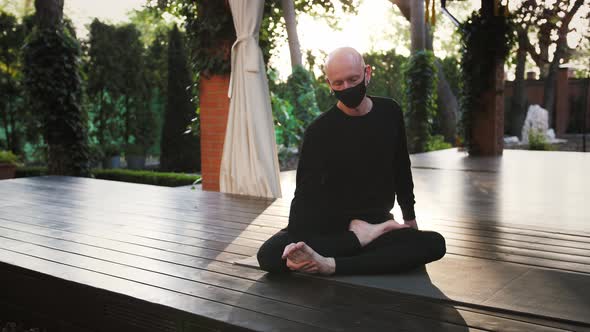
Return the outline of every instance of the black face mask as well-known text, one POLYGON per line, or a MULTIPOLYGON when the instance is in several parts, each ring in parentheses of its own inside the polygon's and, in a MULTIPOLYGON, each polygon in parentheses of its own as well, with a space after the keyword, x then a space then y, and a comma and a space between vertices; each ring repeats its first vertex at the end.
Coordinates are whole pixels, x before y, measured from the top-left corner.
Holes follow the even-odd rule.
POLYGON ((336 91, 338 90, 333 90, 336 97, 339 100, 345 105, 350 108, 354 108, 358 107, 364 98, 365 97, 367 88, 365 82, 366 77, 365 76, 366 72, 364 72, 363 81, 355 86, 342 90, 336 91))

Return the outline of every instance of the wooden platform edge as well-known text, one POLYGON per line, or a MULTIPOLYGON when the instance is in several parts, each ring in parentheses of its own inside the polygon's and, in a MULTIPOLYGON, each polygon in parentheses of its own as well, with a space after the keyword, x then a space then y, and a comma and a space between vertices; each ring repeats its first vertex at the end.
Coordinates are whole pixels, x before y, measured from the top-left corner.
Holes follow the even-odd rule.
POLYGON ((0 261, 0 310, 6 318, 22 319, 34 324, 39 324, 50 331, 160 331, 164 332, 185 331, 252 331, 248 329, 173 308, 126 295, 60 278, 0 261))

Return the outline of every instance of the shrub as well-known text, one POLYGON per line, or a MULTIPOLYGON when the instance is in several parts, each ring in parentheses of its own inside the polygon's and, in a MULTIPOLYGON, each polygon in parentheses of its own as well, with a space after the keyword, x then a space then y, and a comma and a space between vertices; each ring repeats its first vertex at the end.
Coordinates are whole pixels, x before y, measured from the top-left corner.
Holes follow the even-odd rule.
POLYGON ((10 151, 8 151, 0 150, 0 164, 2 164, 4 163, 16 165, 18 160, 17 156, 15 155, 10 151))
POLYGON ((48 174, 48 172, 47 167, 41 166, 28 166, 24 167, 17 167, 15 177, 18 178, 26 177, 43 176, 48 174))
POLYGON ((287 147, 298 146, 300 139, 300 134, 304 129, 300 121, 295 117, 293 107, 289 101, 281 98, 276 93, 271 93, 271 100, 274 123, 275 133, 277 145, 287 147))
POLYGON ((403 72, 402 70, 408 61, 408 57, 396 54, 394 49, 386 52, 371 52, 364 55, 365 62, 373 67, 373 73, 369 84, 368 85, 368 94, 370 95, 383 96, 392 98, 396 100, 402 100, 404 94, 402 81, 404 81, 403 72))
POLYGON ((541 132, 537 130, 530 130, 529 133, 528 137, 529 143, 529 150, 537 150, 548 151, 553 150, 552 146, 548 143, 546 136, 541 132))
POLYGON ((126 182, 146 184, 171 187, 189 185, 190 185, 200 181, 201 177, 197 175, 192 175, 180 173, 145 171, 140 171, 120 169, 94 169, 92 172, 94 177, 98 179, 121 181, 126 182))
MULTIPOLYGON (((192 175, 181 173, 174 173, 137 170, 115 169, 92 169, 92 176, 98 179, 114 180, 117 181, 165 186, 173 187, 178 186, 188 185, 200 182, 201 177, 197 175, 192 175)), ((41 166, 18 167, 16 171, 16 177, 26 177, 43 176, 48 174, 47 167, 41 166)))
POLYGON ((451 148, 452 146, 451 144, 445 141, 444 142, 444 137, 441 135, 433 135, 435 136, 431 136, 426 145, 426 147, 425 151, 433 151, 451 148))
POLYGON ((416 52, 412 55, 404 68, 404 91, 407 129, 408 143, 408 147, 411 153, 422 152, 426 151, 426 146, 431 138, 432 128, 437 109, 436 101, 437 95, 436 89, 437 85, 437 76, 436 67, 434 63, 435 58, 432 52, 424 50, 416 52))
POLYGON ((296 118, 301 124, 299 132, 296 134, 300 137, 303 137, 303 132, 314 119, 321 113, 317 103, 312 75, 307 70, 300 66, 296 66, 287 81, 285 88, 285 95, 281 97, 289 101, 293 108, 293 113, 296 118))

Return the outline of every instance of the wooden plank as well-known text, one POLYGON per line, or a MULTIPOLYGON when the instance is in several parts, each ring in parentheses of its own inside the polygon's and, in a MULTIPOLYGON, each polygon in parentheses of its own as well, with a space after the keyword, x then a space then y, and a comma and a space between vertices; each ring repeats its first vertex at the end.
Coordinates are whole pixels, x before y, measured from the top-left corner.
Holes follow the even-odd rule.
MULTIPOLYGON (((476 246, 469 248, 459 245, 455 246, 450 242, 447 249, 447 253, 482 258, 500 260, 522 264, 560 269, 586 273, 590 272, 590 266, 575 262, 565 262, 542 257, 532 260, 530 256, 525 256, 508 253, 482 250, 476 246)), ((201 239, 192 238, 188 239, 174 235, 163 234, 156 232, 145 232, 135 227, 128 227, 124 228, 116 227, 111 227, 115 234, 130 235, 134 241, 140 236, 156 241, 160 240, 183 244, 194 245, 198 246, 201 241, 207 241, 212 239, 207 234, 203 234, 201 239)), ((65 222, 69 224, 78 225, 87 232, 93 229, 98 232, 104 232, 100 227, 96 228, 87 225, 87 222, 70 220, 64 217, 51 220, 46 214, 43 220, 53 222, 52 227, 56 227, 57 224, 65 222), (61 222, 56 220, 64 220, 61 222)), ((220 250, 224 250, 229 252, 238 249, 238 253, 248 256, 256 254, 257 248, 248 249, 245 247, 235 247, 236 240, 227 243, 234 245, 233 249, 224 248, 224 244, 217 239, 213 239, 220 250)), ((200 244, 208 248, 212 245, 209 244, 200 244)), ((28 223, 36 223, 33 217, 28 223)), ((1 217, 9 220, 14 217, 1 217)), ((130 241, 128 238, 124 241, 130 241)))
MULTIPOLYGON (((509 249, 507 253, 510 255, 500 255, 488 254, 476 247, 476 251, 470 250, 466 251, 460 249, 464 246, 452 247, 447 252, 476 257, 495 259, 504 259, 508 261, 524 264, 529 264, 527 256, 515 255, 509 249)), ((541 256, 542 260, 535 260, 533 265, 560 269, 560 268, 573 271, 582 272, 588 272, 589 268, 574 262, 576 264, 570 264, 561 261, 551 262, 551 258, 541 256)), ((184 235, 178 235, 162 234, 158 232, 140 232, 137 234, 153 239, 157 239, 181 243, 187 243, 185 239, 184 235)), ((218 237, 210 237, 205 232, 200 239, 212 240, 217 242, 230 241, 223 243, 239 244, 242 242, 239 238, 234 240, 226 237, 223 240, 218 237)), ((254 254, 256 249, 261 243, 261 240, 257 243, 250 242, 249 244, 253 249, 249 252, 240 251, 240 253, 248 255, 254 254)), ((132 234, 136 233, 136 227, 132 227, 128 230, 122 229, 121 231, 126 234, 132 234)), ((86 225, 86 223, 75 221, 68 221, 74 224, 86 225)), ((190 238, 191 242, 194 239, 190 238)))
MULTIPOLYGON (((144 301, 178 309, 222 323, 226 326, 233 325, 252 330, 269 330, 276 329, 294 331, 308 330, 319 331, 320 329, 309 324, 302 324, 286 319, 279 318, 266 314, 211 300, 199 298, 183 292, 172 291, 104 273, 83 269, 49 260, 0 248, 0 265, 8 264, 57 277, 63 280, 62 282, 72 282, 91 286, 101 290, 107 287, 108 291, 133 297, 144 301)), ((8 293, 10 289, 15 289, 26 294, 27 285, 35 286, 33 282, 12 282, 10 288, 6 288, 4 294, 8 293)), ((54 294, 53 300, 70 294, 54 294)), ((0 272, 0 278, 6 275, 0 272)), ((33 297, 27 299, 33 301, 33 297)), ((6 268, 1 266, 2 271, 6 268)), ((100 311, 94 314, 99 315, 100 311)))
POLYGON ((515 224, 508 224, 500 222, 496 220, 469 220, 456 217, 452 219, 446 218, 430 218, 424 221, 428 223, 441 224, 452 226, 502 232, 506 232, 515 234, 530 235, 535 235, 548 238, 577 241, 583 241, 590 237, 590 233, 578 232, 570 232, 565 228, 558 229, 543 227, 537 227, 533 228, 515 224))
MULTIPOLYGON (((25 201, 31 204, 43 204, 50 203, 57 206, 64 206, 76 208, 97 208, 106 209, 124 214, 145 214, 160 218, 170 218, 171 215, 177 218, 182 218, 187 219, 192 217, 196 214, 191 211, 178 211, 173 208, 157 208, 152 206, 138 207, 135 200, 133 205, 126 205, 122 206, 118 203, 122 198, 118 199, 114 198, 112 202, 110 202, 100 199, 80 201, 77 196, 56 198, 61 195, 54 193, 39 193, 27 192, 17 200, 21 202, 25 201)), ((204 211, 196 211, 201 216, 205 218, 214 218, 225 221, 246 224, 255 220, 257 225, 262 226, 269 226, 276 227, 277 217, 261 214, 236 212, 229 207, 224 209, 207 209, 204 211)), ((284 224, 288 223, 285 216, 284 224)))
MULTIPOLYGON (((104 207, 92 207, 92 204, 101 200, 91 197, 101 191, 97 191, 91 195, 88 193, 84 194, 90 197, 83 196, 85 197, 79 201, 79 205, 72 205, 71 211, 78 211, 78 212, 86 210, 86 213, 93 215, 94 212, 100 211, 101 216, 105 217, 117 215, 118 210, 112 210, 106 213, 100 210, 104 207)), ((78 229, 84 229, 92 224, 99 223, 101 219, 93 217, 84 219, 81 222, 74 219, 80 218, 80 215, 72 213, 68 217, 71 223, 68 227, 68 223, 60 223, 65 229, 75 230, 78 229), (77 226, 75 228, 71 225, 77 226)), ((29 231, 38 226, 34 226, 33 218, 29 220, 30 224, 24 224, 21 220, 17 221, 13 221, 11 226, 17 227, 19 224, 21 227, 16 234, 16 230, 11 231, 4 228, 3 229, 14 237, 25 236, 18 239, 23 240, 30 240, 31 235, 34 239, 36 237, 29 232, 24 235, 19 233, 28 228, 29 231)), ((141 211, 134 211, 126 215, 131 216, 135 217, 127 222, 124 218, 120 218, 116 223, 120 223, 126 227, 130 227, 130 229, 126 229, 130 236, 132 235, 132 230, 130 226, 139 225, 144 220, 148 220, 142 213, 141 211)), ((240 237, 242 232, 236 232, 236 230, 229 227, 219 227, 215 226, 214 231, 209 232, 202 228, 200 230, 205 238, 209 234, 226 235, 229 237, 222 240, 228 240, 232 237, 240 237)), ((221 262, 212 262, 215 263, 214 268, 219 269, 219 272, 208 270, 210 269, 205 269, 205 271, 200 273, 208 275, 214 273, 221 274, 226 273, 233 278, 241 278, 230 274, 234 273, 238 273, 241 271, 233 272, 236 267, 230 267, 221 262), (221 268, 225 268, 225 271, 221 268)), ((46 189, 48 191, 41 194, 36 193, 29 196, 25 195, 22 197, 35 197, 39 203, 54 203, 49 199, 54 199, 50 196, 56 194, 55 190, 46 189)), ((43 229, 48 232, 55 232, 56 230, 50 228, 61 225, 57 221, 44 224, 45 228, 39 227, 35 232, 39 232, 39 229, 43 229)), ((114 241, 109 243, 109 246, 117 244, 130 246, 125 248, 127 250, 136 244, 127 243, 129 241, 114 241)), ((172 224, 174 222, 173 218, 169 218, 170 225, 168 221, 156 224, 161 228, 173 227, 172 224)), ((169 211, 168 214, 172 214, 174 209, 172 205, 164 205, 156 209, 169 211)), ((185 209, 185 213, 180 214, 183 218, 185 217, 190 218, 194 216, 194 212, 189 209, 185 209)), ((145 248, 151 250, 149 254, 155 254, 158 252, 163 252, 163 250, 152 248, 145 248)), ((48 208, 44 210, 39 207, 34 208, 39 212, 53 211, 53 208, 48 208)), ((256 234, 262 234, 262 232, 256 232, 244 231, 251 236, 257 237, 261 235, 253 235, 256 234)), ((242 214, 238 213, 238 215, 246 219, 251 215, 250 211, 242 214)), ((219 206, 223 209, 231 209, 231 204, 221 205, 219 206)), ((88 238, 92 238, 96 241, 105 241, 103 239, 87 235, 88 238)), ((59 206, 51 218, 59 219, 58 216, 57 211, 59 211, 59 206)), ((267 215, 269 217, 269 221, 276 220, 277 216, 267 215)), ((207 259, 203 258, 198 261, 202 264, 206 264, 207 259)), ((182 226, 180 227, 176 227, 176 231, 181 231, 187 227, 182 226)), ((112 250, 114 249, 96 248, 91 246, 94 250, 112 250)), ((172 255, 179 256, 187 256, 173 253, 168 253, 171 255, 166 258, 171 258, 172 255)), ((158 220, 153 218, 159 214, 155 214, 149 217, 149 220, 158 220)), ((163 233, 154 228, 154 235, 163 233)), ((166 241, 159 241, 167 246, 171 243, 166 241)), ((67 241, 73 240, 75 233, 70 233, 72 237, 67 241)), ((78 243, 76 246, 89 245, 85 243, 78 243)), ((204 219, 202 224, 196 228, 206 225, 205 220, 204 219)), ((255 278, 256 274, 252 274, 249 278, 255 278)), ((185 226, 193 227, 186 222, 185 226)), ((70 253, 78 256, 81 253, 70 253)), ((213 243, 217 243, 221 241, 210 241, 213 243)), ((143 259, 153 259, 147 256, 143 259)), ((188 266, 184 266, 185 270, 189 268, 188 266)), ((77 196, 73 194, 70 194, 71 197, 77 196)), ((63 247, 62 250, 68 249, 67 247, 63 247)), ((360 293, 356 296, 363 297, 360 293)), ((117 255, 124 255, 123 253, 119 253, 117 255)), ((167 273, 164 271, 160 271, 160 273, 167 273)), ((207 207, 212 208, 212 204, 207 207)), ((133 261, 130 257, 129 262, 133 261)), ((64 199, 69 198, 66 195, 64 199)), ((168 262, 168 264, 177 264, 168 262)), ((247 279, 248 278, 243 278, 239 280, 247 279)), ((67 193, 67 189, 63 189, 67 193)), ((165 263, 157 263, 161 265, 165 263)), ((43 218, 38 219, 43 221, 43 218)), ((134 254, 129 253, 130 256, 134 254)), ((80 191, 77 195, 81 194, 80 191)), ((276 225, 275 221, 272 222, 276 225)), ((47 233, 42 236, 48 235, 47 233)), ((166 213, 162 213, 164 216, 166 213)), ((210 214, 214 215, 216 214, 212 213, 210 214)), ((18 216, 22 216, 19 213, 18 216)), ((105 224, 109 226, 109 223, 105 224)), ((201 236, 201 233, 197 234, 201 236)), ((57 237, 53 238, 57 240, 57 237)), ((64 231, 63 233, 68 233, 64 231)))
POLYGON ((140 245, 147 247, 171 251, 187 255, 205 258, 225 261, 229 261, 242 258, 256 254, 257 249, 253 248, 243 247, 238 248, 225 243, 195 239, 183 242, 165 240, 165 239, 140 236, 134 234, 118 232, 114 230, 94 225, 84 225, 82 224, 78 227, 74 227, 65 222, 50 222, 40 225, 35 222, 27 222, 6 218, 0 218, 4 223, 13 222, 9 227, 13 229, 23 229, 23 227, 30 226, 54 230, 66 231, 75 234, 86 235, 98 238, 113 240, 125 243, 140 245), (18 227, 15 223, 23 224, 18 227))
POLYGON ((238 268, 232 265, 232 260, 239 259, 238 256, 231 256, 221 255, 208 257, 197 252, 189 254, 172 250, 168 247, 160 248, 151 247, 133 243, 114 240, 56 229, 51 229, 40 227, 25 225, 14 222, 8 222, 0 227, 0 231, 17 231, 25 236, 26 235, 39 236, 57 241, 61 241, 69 243, 83 245, 92 247, 141 257, 200 269, 207 269, 215 272, 233 275, 242 278, 250 279, 256 281, 267 273, 247 268, 238 268))
MULTIPOLYGON (((101 256, 108 257, 109 260, 114 260, 118 259, 118 251, 114 253, 103 253, 102 255, 94 254, 87 250, 75 249, 77 247, 73 244, 69 244, 62 247, 57 248, 62 250, 66 249, 75 250, 76 254, 81 254, 85 256, 96 257, 101 256)), ((142 260, 140 259, 130 257, 125 260, 116 262, 120 264, 132 264, 134 263, 141 264, 142 260)), ((31 242, 30 236, 25 236, 16 234, 18 240, 31 242)), ((172 268, 164 268, 165 273, 171 273, 175 270, 172 268)), ((10 232, 6 233, 0 232, 0 236, 4 236, 12 234, 10 232)), ((189 271, 186 275, 179 275, 182 277, 186 277, 191 275, 189 271)), ((268 290, 264 290, 261 294, 268 294, 268 290)), ((15 234, 11 237, 14 238, 15 234)), ((205 271, 200 273, 206 273, 205 271)), ((212 281, 208 281, 209 284, 212 281)), ((93 250, 97 249, 91 248, 93 250)), ((44 245, 43 243, 40 244, 44 245)))
MULTIPOLYGON (((580 263, 587 263, 587 258, 571 255, 576 253, 575 249, 567 255, 562 255, 556 254, 554 249, 545 247, 540 245, 534 246, 530 249, 546 251, 540 254, 542 252, 517 248, 514 246, 503 246, 498 244, 501 240, 485 237, 473 237, 459 236, 453 237, 453 233, 443 231, 442 229, 434 229, 439 231, 449 239, 449 243, 462 247, 473 248, 478 249, 477 245, 473 242, 479 242, 484 243, 478 248, 484 250, 495 251, 495 250, 513 254, 519 251, 521 255, 526 256, 577 262, 580 263), (463 240, 467 240, 462 242, 456 241, 452 239, 463 240), (490 242, 493 246, 486 244, 490 242)), ((260 236, 255 236, 248 232, 243 231, 238 235, 245 238, 252 239, 256 237, 262 241, 268 237, 268 235, 260 236), (252 236, 242 236, 249 233, 252 236)), ((223 229, 217 229, 212 225, 210 230, 214 230, 220 234, 236 236, 238 232, 230 232, 223 229)), ((138 221, 130 225, 135 228, 148 228, 151 226, 143 221, 138 221)), ((174 234, 186 234, 191 235, 191 231, 186 230, 182 228, 171 233, 174 234)), ((46 208, 37 212, 46 217, 52 215, 46 208)), ((117 225, 117 215, 111 215, 106 219, 115 221, 114 225, 117 225)), ((158 226, 153 228, 162 231, 165 227, 158 226)), ((578 248, 580 254, 587 251, 578 248)), ((16 214, 12 211, 6 211, 7 214, 16 214)), ((258 247, 260 244, 254 244, 253 247, 258 247)), ((62 211, 59 216, 66 215, 62 211)), ((570 249, 562 248, 563 252, 570 249)), ((198 235, 203 233, 194 233, 193 235, 198 235)), ((580 242, 576 242, 571 245, 576 245, 580 242)), ((92 217, 97 217, 95 212, 92 217)), ((522 242, 525 247, 527 242, 522 242)), ((202 229, 207 228, 204 225, 202 229)), ((124 222, 128 223, 128 219, 124 222)), ((517 239, 522 241, 522 238, 517 239)), ((88 213, 83 214, 88 215, 88 213)))
POLYGON ((590 274, 590 268, 588 265, 576 263, 557 261, 540 258, 531 259, 530 257, 509 254, 497 252, 492 252, 467 248, 459 248, 450 246, 452 247, 447 247, 447 254, 453 254, 467 257, 487 259, 508 263, 514 263, 524 265, 572 272, 590 274))
MULTIPOLYGON (((206 283, 210 285, 215 285, 223 287, 229 287, 235 290, 246 291, 260 296, 285 298, 284 294, 278 294, 277 289, 269 285, 257 284, 257 287, 252 287, 252 283, 242 282, 237 278, 233 278, 204 271, 195 274, 192 269, 172 264, 168 266, 159 263, 155 266, 148 261, 139 259, 130 255, 126 258, 117 252, 102 253, 94 248, 85 249, 80 247, 72 246, 71 244, 60 246, 51 241, 51 246, 56 249, 63 250, 73 250, 78 254, 87 257, 98 257, 96 256, 108 257, 109 261, 128 266, 133 264, 152 271, 156 271, 161 268, 161 273, 178 277, 206 283)), ((483 328, 490 324, 499 325, 513 329, 525 326, 530 330, 554 330, 528 324, 499 319, 487 316, 479 315, 477 325, 483 328)), ((426 318, 440 317, 442 313, 432 314, 438 311, 442 311, 446 312, 445 317, 451 317, 451 323, 462 323, 457 321, 457 317, 462 317, 453 314, 448 307, 435 306, 427 303, 428 309, 422 311, 430 314, 426 318)), ((300 296, 299 299, 293 299, 293 295, 288 300, 295 300, 303 303, 308 306, 310 305, 307 295, 300 296)), ((420 317, 416 302, 409 302, 413 309, 411 313, 420 317)), ((24 236, 16 234, 20 241, 31 241, 40 242, 28 236, 24 236)), ((1 236, 15 236, 9 233, 1 233, 1 236)), ((408 302, 403 307, 408 310, 408 302)), ((48 244, 41 241, 41 245, 48 244)), ((399 311, 399 306, 395 308, 399 311)))
MULTIPOLYGON (((447 239, 447 243, 452 246, 491 251, 497 251, 512 254, 517 254, 523 256, 534 257, 586 264, 590 263, 587 257, 588 251, 580 249, 563 248, 561 254, 557 250, 557 254, 552 248, 547 248, 541 245, 528 246, 528 248, 519 248, 517 247, 520 242, 509 243, 508 245, 499 245, 501 241, 508 242, 501 239, 499 240, 495 239, 491 240, 491 244, 486 243, 486 241, 480 241, 481 237, 473 237, 467 238, 464 236, 453 237, 453 233, 446 232, 439 230, 447 239)), ((149 224, 141 221, 139 221, 129 224, 134 229, 150 229, 149 224)), ((56 215, 49 213, 45 207, 44 209, 37 212, 50 220, 57 220, 56 215)), ((253 239, 247 235, 243 236, 249 232, 235 233, 227 232, 223 229, 215 231, 224 234, 243 237, 253 239)), ((190 235, 191 231, 180 228, 176 228, 169 231, 175 234, 185 234, 190 235)), ((116 221, 117 215, 111 215, 109 219, 116 218, 110 223, 106 223, 113 227, 118 225, 119 221, 116 221)), ((23 214, 12 211, 6 211, 3 213, 14 216, 23 214)), ((154 226, 153 229, 160 231, 167 228, 160 226, 154 226)), ((262 241, 268 238, 268 234, 258 238, 262 241)), ((103 217, 92 213, 93 218, 103 217)), ((1 211, 0 217, 6 217, 1 211)), ((527 247, 527 243, 522 243, 522 246, 527 247)), ((85 223, 91 221, 86 219, 85 223)), ((62 219, 65 214, 62 213, 62 219)))
POLYGON ((16 221, 16 217, 20 221, 24 221, 35 224, 67 222, 73 228, 85 229, 86 226, 97 228, 102 231, 106 226, 118 233, 126 234, 164 241, 200 246, 205 241, 209 241, 206 246, 213 249, 224 248, 231 243, 240 254, 250 254, 255 251, 264 241, 242 238, 237 235, 232 235, 220 233, 192 231, 188 234, 179 229, 175 232, 171 232, 164 229, 140 227, 134 229, 133 225, 129 225, 116 223, 95 223, 74 217, 64 216, 52 216, 48 215, 44 216, 38 214, 32 217, 25 215, 17 215, 0 212, 0 217, 6 219, 16 221))
MULTIPOLYGON (((555 241, 551 239, 547 240, 547 236, 540 236, 540 239, 533 236, 524 235, 520 236, 516 236, 512 234, 503 231, 500 235, 508 237, 513 240, 518 241, 522 241, 536 243, 532 241, 542 241, 546 244, 552 244, 558 246, 562 246, 566 247, 575 248, 575 246, 580 246, 584 248, 590 249, 590 243, 586 242, 579 241, 563 242, 555 241)), ((477 230, 477 231, 472 228, 460 228, 460 232, 467 232, 461 234, 475 234, 480 235, 487 238, 497 238, 493 232, 489 231, 483 231, 477 230)), ((279 228, 267 231, 266 230, 265 234, 273 234, 279 228)), ((446 226, 436 225, 436 227, 430 227, 435 230, 440 231, 440 227, 444 227, 446 226)), ((456 231, 458 229, 453 228, 452 231, 456 231)), ((261 236, 256 238, 261 239, 261 236)), ((253 237, 257 235, 252 234, 253 237)), ((447 229, 451 229, 449 226, 447 229)), ((589 240, 584 238, 582 239, 589 240)))
MULTIPOLYGON (((214 287, 190 280, 174 277, 132 267, 99 260, 83 255, 76 255, 62 251, 39 248, 28 243, 6 240, 11 247, 28 255, 44 259, 93 272, 117 277, 175 292, 193 296, 201 300, 207 299, 274 317, 281 317, 300 323, 322 328, 345 330, 364 330, 378 328, 392 327, 392 323, 398 326, 415 329, 424 329, 463 330, 458 326, 439 321, 429 320, 415 320, 410 316, 391 311, 381 314, 377 311, 355 315, 353 311, 346 315, 342 314, 348 310, 346 306, 341 306, 336 310, 314 310, 308 306, 300 306, 280 301, 271 300, 266 292, 261 296, 251 295, 252 287, 248 288, 249 293, 231 290, 225 287, 214 287)), ((324 304, 326 299, 321 299, 324 304)))
MULTIPOLYGON (((267 230, 267 233, 271 233, 277 231, 274 229, 270 230, 267 230)), ((286 225, 282 224, 280 226, 284 227, 286 225)), ((248 216, 248 218, 251 218, 251 216, 248 216)), ((519 233, 517 229, 516 233, 519 233)), ((546 238, 548 236, 542 236, 546 238)), ((234 217, 234 220, 232 220, 233 223, 235 219, 234 217)), ((261 228, 265 227, 263 226, 261 227, 259 228, 261 228)), ((255 226, 258 227, 258 225, 255 226)), ((538 231, 537 234, 539 233, 538 231)), ((266 225, 268 225, 267 223, 266 225)), ((235 215, 234 216, 235 218, 235 215)))
MULTIPOLYGON (((536 233, 544 237, 551 237, 552 233, 544 232, 540 232, 533 230, 527 229, 528 233, 536 233)), ((473 221, 469 221, 469 223, 465 223, 465 226, 471 225, 469 227, 473 228, 477 228, 486 227, 485 225, 478 225, 473 221)), ((507 231, 518 234, 520 228, 511 226, 507 231)), ((240 202, 232 202, 232 208, 236 211, 241 211, 238 207, 240 202)), ((202 200, 210 197, 209 192, 205 193, 199 193, 206 195, 198 197, 202 200)), ((188 203, 194 205, 194 200, 186 200, 184 197, 186 196, 182 196, 177 198, 180 200, 185 199, 188 203)), ((223 210, 223 206, 219 206, 208 204, 203 205, 206 207, 210 205, 211 207, 215 206, 215 208, 223 210)), ((288 209, 283 209, 283 214, 282 215, 286 217, 288 214, 288 209)), ((572 238, 578 238, 582 235, 570 235, 572 238)), ((501 227, 495 227, 492 225, 488 226, 497 230, 501 227)), ((259 210, 250 211, 250 212, 259 213, 259 210)), ((177 199, 175 196, 175 204, 177 199)), ((154 202, 150 201, 149 203, 151 204, 154 202)), ((218 201, 217 198, 214 202, 218 201)), ((560 234, 552 234, 554 235, 558 235, 560 234)), ((157 200, 157 202, 162 200, 157 200)), ((480 222, 482 220, 477 220, 480 222)))
MULTIPOLYGON (((513 217, 516 219, 522 219, 519 215, 513 216, 509 215, 501 218, 494 218, 496 221, 501 219, 502 220, 508 220, 513 217)), ((452 211, 456 212, 455 209, 450 209, 444 208, 446 209, 436 209, 441 212, 448 211, 452 211)), ((458 217, 457 213, 455 213, 452 217, 457 218, 458 217)), ((486 214, 482 215, 479 216, 483 218, 488 215, 486 214)), ((456 197, 452 195, 448 195, 454 199, 456 198, 456 197)), ((543 206, 539 209, 545 208, 549 208, 547 206, 543 206)), ((431 204, 428 206, 436 206, 436 204, 431 204)), ((479 208, 474 211, 478 211, 482 209, 479 208)), ((530 210, 529 208, 527 214, 530 214, 530 210)), ((440 187, 435 190, 440 191, 440 187)), ((583 197, 583 195, 582 195, 578 195, 576 196, 583 197)), ((465 202, 466 201, 462 201, 463 206, 465 202)), ((512 225, 517 224, 519 223, 512 223, 512 225)), ((487 201, 490 202, 494 202, 491 200, 487 201)), ((282 200, 277 200, 277 202, 281 201, 282 200)), ((545 224, 546 226, 546 222, 542 222, 545 224)), ((540 216, 543 217, 542 213, 540 216)), ((463 199, 463 197, 460 198, 463 199)), ((472 196, 474 195, 469 195, 472 196)))
POLYGON ((156 218, 151 216, 139 215, 127 215, 122 217, 120 213, 101 210, 92 210, 92 214, 87 210, 60 206, 23 204, 21 205, 4 209, 0 212, 4 216, 19 216, 40 218, 45 217, 54 218, 67 217, 73 219, 83 220, 87 222, 109 225, 123 225, 140 227, 144 229, 159 230, 166 232, 182 232, 187 235, 195 234, 196 235, 201 234, 198 232, 213 233, 234 236, 240 236, 246 239, 264 241, 277 232, 279 228, 270 228, 242 224, 228 223, 211 218, 207 219, 200 217, 189 220, 166 218, 156 218))

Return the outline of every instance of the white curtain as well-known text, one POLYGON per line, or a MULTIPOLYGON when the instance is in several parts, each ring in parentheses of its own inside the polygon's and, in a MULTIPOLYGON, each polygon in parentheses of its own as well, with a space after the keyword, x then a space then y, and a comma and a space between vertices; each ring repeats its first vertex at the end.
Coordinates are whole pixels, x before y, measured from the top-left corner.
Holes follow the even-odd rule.
POLYGON ((231 59, 232 70, 229 90, 230 106, 220 172, 220 190, 223 192, 262 197, 275 198, 281 197, 279 166, 268 83, 262 53, 258 43, 258 36, 263 12, 264 0, 229 0, 234 24, 238 38, 232 46, 231 59))

